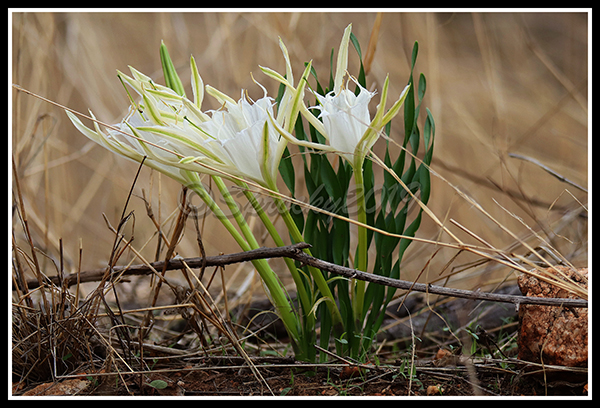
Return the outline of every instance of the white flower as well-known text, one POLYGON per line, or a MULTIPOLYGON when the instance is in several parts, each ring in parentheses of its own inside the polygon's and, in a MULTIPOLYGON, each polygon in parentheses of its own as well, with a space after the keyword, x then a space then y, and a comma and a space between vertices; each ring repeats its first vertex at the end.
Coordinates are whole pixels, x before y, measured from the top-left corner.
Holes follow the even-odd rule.
MULTIPOLYGON (((370 117, 368 106, 375 93, 368 91, 357 83, 359 90, 358 96, 342 85, 346 73, 348 62, 348 49, 352 25, 350 23, 345 30, 339 49, 333 90, 324 96, 315 93, 321 106, 314 107, 321 111, 319 117, 320 121, 302 104, 297 108, 314 127, 320 133, 328 140, 329 144, 320 144, 297 139, 286 130, 273 123, 279 132, 287 139, 293 143, 317 149, 334 152, 339 154, 350 162, 355 170, 361 168, 365 157, 378 138, 382 129, 399 111, 409 90, 409 85, 404 88, 399 98, 389 110, 385 111, 389 85, 389 77, 385 79, 382 90, 381 99, 374 117, 370 117)), ((271 73, 272 77, 289 87, 281 75, 277 76, 271 73)), ((354 78, 350 77, 353 81, 357 82, 354 78)))
POLYGON ((224 103, 224 109, 210 112, 212 118, 199 125, 200 129, 209 136, 204 143, 207 149, 215 154, 221 163, 212 163, 219 166, 224 165, 230 173, 249 178, 263 185, 268 185, 276 180, 279 164, 286 142, 269 123, 269 117, 273 117, 273 100, 267 95, 253 103, 243 96, 236 104, 228 100, 224 103))
MULTIPOLYGON (((78 130, 90 139, 102 146, 120 155, 140 163, 145 156, 148 156, 144 150, 149 147, 147 143, 143 146, 141 142, 127 135, 131 135, 131 131, 127 126, 125 121, 118 125, 111 126, 107 133, 101 130, 98 124, 95 121, 93 130, 85 126, 77 116, 66 110, 67 115, 78 130)), ((144 163, 150 167, 163 173, 183 184, 187 184, 189 180, 178 168, 166 164, 162 161, 148 159, 144 163)), ((159 147, 161 143, 159 141, 155 150, 159 156, 161 155, 159 147)), ((91 118, 95 119, 94 114, 90 111, 91 118)), ((154 144, 154 141, 149 142, 154 144)), ((162 152, 166 155, 168 153, 162 152)))
MULTIPOLYGON (((195 61, 191 58, 193 102, 166 87, 154 83, 149 77, 130 67, 132 77, 119 72, 119 77, 142 98, 137 104, 130 94, 132 105, 129 113, 120 124, 109 127, 106 133, 94 122, 94 129, 87 128, 73 113, 66 112, 74 124, 83 134, 103 146, 119 154, 139 162, 146 155, 146 164, 178 180, 188 171, 246 178, 270 187, 275 185, 279 163, 287 142, 271 123, 274 119, 274 100, 267 96, 265 89, 259 83, 265 95, 254 103, 243 92, 239 102, 209 86, 205 87, 198 73, 195 61), (218 111, 201 112, 201 106, 205 88, 207 93, 217 99, 222 106, 218 111)), ((294 93, 286 91, 276 121, 282 125, 295 120, 293 111, 294 93)), ((289 58, 285 49, 284 54, 290 76, 289 58)))
MULTIPOLYGON (((348 89, 341 89, 336 96, 333 91, 324 96, 315 94, 321 105, 314 107, 321 111, 319 118, 323 120, 324 135, 329 140, 329 144, 345 158, 350 162, 353 162, 357 147, 363 136, 369 128, 371 122, 368 105, 370 101, 375 94, 370 92, 359 85, 360 93, 356 95, 348 89)), ((372 146, 365 146, 366 150, 372 146)))

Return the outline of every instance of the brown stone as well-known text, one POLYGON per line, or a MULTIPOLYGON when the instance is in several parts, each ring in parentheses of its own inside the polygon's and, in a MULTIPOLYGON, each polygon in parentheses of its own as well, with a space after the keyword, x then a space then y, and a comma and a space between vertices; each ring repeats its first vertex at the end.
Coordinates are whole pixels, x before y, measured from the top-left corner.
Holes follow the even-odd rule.
MULTIPOLYGON (((519 359, 544 364, 574 367, 587 367, 588 353, 588 308, 568 308, 557 306, 521 305, 519 309, 519 328, 518 353, 519 359)), ((577 296, 550 283, 546 282, 528 274, 521 274, 518 279, 519 288, 524 295, 531 296, 554 298, 577 298, 577 296)), ((584 268, 576 271, 570 268, 557 266, 566 276, 579 285, 588 289, 588 269, 584 268)), ((557 276, 557 272, 549 268, 544 271, 538 272, 546 275, 557 276)))
POLYGON ((76 395, 83 391, 91 382, 90 380, 77 378, 75 379, 68 379, 61 382, 50 382, 41 384, 23 394, 23 396, 63 396, 76 395))

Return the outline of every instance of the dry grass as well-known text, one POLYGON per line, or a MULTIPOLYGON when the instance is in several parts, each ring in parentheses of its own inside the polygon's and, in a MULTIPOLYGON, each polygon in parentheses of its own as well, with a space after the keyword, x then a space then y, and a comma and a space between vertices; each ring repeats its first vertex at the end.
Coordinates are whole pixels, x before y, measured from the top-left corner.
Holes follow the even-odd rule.
MULTIPOLYGON (((434 177, 429 208, 462 241, 480 245, 473 235, 484 238, 491 246, 527 256, 528 247, 550 246, 575 266, 587 267, 587 193, 559 180, 535 164, 509 156, 512 152, 538 161, 585 188, 588 182, 588 22, 586 13, 385 13, 382 18, 379 40, 367 82, 378 89, 389 72, 392 95, 399 94, 408 77, 409 60, 413 42, 419 40, 420 50, 416 71, 426 73, 428 90, 425 102, 436 118, 436 144, 432 169, 446 180, 434 177), (477 203, 510 234, 476 208, 477 203), (452 186, 474 201, 465 200, 452 186)), ((245 87, 253 98, 263 93, 251 80, 250 72, 274 95, 277 85, 260 74, 259 63, 283 72, 284 62, 277 44, 278 35, 286 42, 296 71, 310 58, 321 76, 328 72, 330 48, 337 47, 344 27, 352 21, 353 30, 365 51, 376 17, 376 13, 13 13, 12 18, 12 82, 82 113, 90 109, 102 122, 118 123, 129 105, 115 70, 126 71, 128 64, 162 82, 158 46, 164 40, 185 84, 189 87, 189 56, 193 53, 204 82, 235 97, 245 87)), ((22 263, 17 273, 30 280, 40 272, 51 275, 107 266, 115 239, 103 216, 116 227, 138 166, 95 145, 77 132, 60 109, 13 90, 12 99, 12 156, 30 231, 31 242, 13 209, 13 259, 22 263)), ((127 210, 135 212, 121 232, 140 255, 127 248, 118 262, 125 263, 158 257, 156 225, 148 219, 142 194, 151 205, 156 221, 170 238, 177 220, 180 185, 145 168, 141 172, 127 210)), ((407 251, 401 278, 432 282, 453 274, 447 285, 467 289, 492 286, 514 278, 511 268, 492 262, 477 264, 482 258, 450 248, 438 251, 436 245, 414 244, 407 251)), ((15 323, 39 316, 40 325, 51 318, 64 323, 65 330, 91 330, 90 316, 52 315, 52 306, 72 304, 72 293, 55 288, 47 292, 49 309, 35 312, 22 302, 12 313, 19 338, 41 335, 35 328, 15 323)), ((248 284, 234 301, 263 296, 258 282, 252 278, 248 264, 216 275, 212 288, 226 288, 230 294, 248 284)), ((199 220, 206 254, 237 252, 239 248, 212 216, 199 220)), ((148 284, 134 281, 121 284, 121 303, 129 308, 148 307, 148 284)), ((175 251, 185 257, 198 256, 197 235, 189 221, 175 251)), ((446 242, 450 239, 433 220, 426 217, 418 236, 446 242)), ((54 342, 89 357, 87 343, 73 345, 55 338, 54 342)), ((78 286, 78 300, 91 297, 96 284, 78 286)), ((355 73, 356 57, 351 53, 350 71, 355 73)), ((163 305, 173 301, 169 294, 158 300, 163 305)), ((208 101, 205 108, 218 108, 208 101)), ((174 280, 186 283, 182 275, 174 280)), ((12 200, 18 208, 22 200, 12 200)))

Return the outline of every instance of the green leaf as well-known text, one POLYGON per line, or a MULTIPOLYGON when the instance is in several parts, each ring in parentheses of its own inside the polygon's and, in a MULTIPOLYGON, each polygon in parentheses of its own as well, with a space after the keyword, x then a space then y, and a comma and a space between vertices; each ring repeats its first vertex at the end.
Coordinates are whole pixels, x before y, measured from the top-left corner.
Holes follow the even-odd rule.
MULTIPOLYGON (((314 143, 325 145, 327 144, 325 137, 318 131, 316 129, 311 123, 309 129, 310 130, 311 140, 314 143)), ((311 154, 311 157, 314 157, 316 155, 311 154)), ((316 154, 318 155, 322 152, 320 152, 316 154)), ((313 112, 313 114, 317 115, 313 112)))
POLYGON ((421 193, 420 197, 421 201, 425 204, 428 202, 430 194, 430 173, 428 169, 422 163, 417 170, 417 175, 419 179, 421 193))
MULTIPOLYGON (((358 54, 360 63, 360 68, 358 78, 358 83, 364 88, 366 88, 366 77, 362 60, 362 55, 360 45, 354 33, 350 33, 350 39, 352 43, 358 54)), ((355 92, 357 96, 360 91, 360 89, 357 85, 355 92)))
POLYGON ((349 223, 343 220, 337 218, 333 218, 333 226, 331 232, 333 240, 333 249, 332 253, 333 263, 343 266, 348 266, 348 260, 350 244, 350 236, 349 223))
MULTIPOLYGON (((319 305, 319 313, 321 325, 320 342, 320 346, 325 349, 328 349, 330 337, 332 332, 332 328, 331 315, 327 309, 326 305, 319 305)), ((324 363, 327 361, 328 356, 326 353, 320 352, 319 362, 324 363)))
MULTIPOLYGON (((304 170, 304 174, 305 184, 310 198, 313 194, 317 187, 319 180, 314 180, 313 178, 313 174, 310 170, 310 168, 307 163, 305 163, 304 170)), ((315 173, 315 177, 319 175, 315 173)), ((312 160, 311 162, 311 168, 312 166, 312 160)))
POLYGON ((418 95, 418 99, 420 103, 423 99, 426 91, 426 79, 423 73, 421 73, 420 76, 419 80, 418 95))
MULTIPOLYGON (((316 88, 317 93, 321 95, 325 95, 325 92, 320 84, 318 79, 316 69, 313 67, 315 66, 311 66, 310 72, 313 77, 315 78, 317 87, 316 88)), ((305 62, 305 66, 309 63, 305 62)))
MULTIPOLYGON (((410 237, 414 237, 420 225, 422 216, 422 208, 417 216, 405 231, 403 235, 409 236, 410 237)), ((405 251, 408 247, 414 240, 404 238, 400 240, 399 255, 399 260, 401 260, 403 255, 405 251)))
POLYGON ((277 96, 275 99, 275 103, 278 107, 279 106, 284 94, 286 87, 284 83, 280 83, 278 90, 277 96))
POLYGON ((433 148, 435 132, 435 124, 433 116, 428 108, 426 108, 427 114, 426 121, 424 127, 424 141, 426 152, 424 159, 424 162, 430 165, 432 158, 433 152, 433 148))
MULTIPOLYGON (((328 88, 324 91, 326 92, 330 91, 333 89, 334 85, 334 75, 333 71, 334 63, 333 65, 334 55, 334 49, 332 48, 330 59, 330 79, 328 88)), ((324 95, 326 94, 321 94, 324 95)))
MULTIPOLYGON (((376 202, 374 186, 374 176, 372 162, 370 159, 365 159, 363 166, 363 180, 365 195, 365 201, 367 221, 367 225, 374 225, 375 221, 376 206, 376 202)), ((369 247, 373 236, 373 231, 369 228, 367 231, 367 248, 369 247)))
POLYGON ((412 62, 411 71, 414 66, 415 66, 418 53, 418 43, 419 42, 415 41, 412 52, 412 62))
POLYGON ((168 383, 162 380, 155 380, 147 384, 151 387, 157 389, 164 389, 168 387, 168 383))
POLYGON ((315 248, 312 239, 315 234, 315 230, 317 230, 317 214, 313 211, 309 211, 306 218, 304 229, 304 239, 314 247, 311 250, 311 252, 316 255, 320 248, 315 248))
POLYGON ((415 125, 415 109, 414 92, 414 88, 411 73, 410 82, 411 86, 404 102, 404 125, 405 133, 404 146, 406 146, 407 141, 412 133, 415 125))
POLYGON ((279 171, 283 180, 291 194, 293 198, 295 195, 295 173, 293 163, 291 159, 290 153, 288 148, 286 147, 282 156, 279 166, 279 171))
POLYGON ((350 33, 350 39, 354 46, 358 54, 360 59, 362 60, 362 57, 360 45, 354 33, 350 33))
POLYGON ((326 190, 329 195, 332 199, 335 199, 342 196, 342 190, 336 173, 333 168, 331 164, 325 155, 319 155, 325 160, 321 160, 320 171, 321 179, 326 190))
POLYGON ((296 204, 291 204, 289 211, 297 227, 301 234, 303 234, 304 228, 304 214, 302 210, 302 207, 296 204))
POLYGON ((416 124, 415 119, 415 112, 414 89, 413 72, 417 57, 418 51, 418 42, 415 42, 413 47, 411 67, 409 79, 410 88, 408 94, 404 103, 405 127, 405 141, 412 133, 413 129, 416 124))
POLYGON ((429 200, 431 187, 430 182, 430 172, 427 166, 431 163, 433 152, 433 142, 435 131, 435 126, 433 118, 428 108, 427 111, 427 117, 424 128, 424 141, 426 152, 422 163, 419 167, 417 176, 419 180, 421 192, 421 201, 426 204, 429 200))

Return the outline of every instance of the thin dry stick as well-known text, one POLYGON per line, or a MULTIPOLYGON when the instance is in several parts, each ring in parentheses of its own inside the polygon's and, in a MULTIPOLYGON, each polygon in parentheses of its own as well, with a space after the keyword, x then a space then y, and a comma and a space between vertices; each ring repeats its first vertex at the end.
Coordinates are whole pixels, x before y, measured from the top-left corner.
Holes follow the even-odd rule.
MULTIPOLYGON (((176 259, 168 261, 167 265, 162 261, 146 265, 134 265, 127 269, 115 267, 113 271, 126 275, 143 275, 151 273, 158 268, 164 268, 168 270, 186 268, 199 268, 204 264, 208 266, 220 266, 259 259, 266 259, 280 257, 287 257, 322 270, 342 276, 406 290, 410 290, 453 297, 484 300, 516 304, 534 304, 552 306, 578 307, 587 308, 588 304, 587 300, 581 299, 532 297, 481 292, 457 289, 390 278, 345 267, 324 261, 306 254, 301 250, 312 246, 306 243, 298 243, 293 245, 273 248, 264 248, 238 253, 200 258, 176 259)), ((86 282, 101 279, 104 269, 80 273, 80 282, 86 282)), ((75 273, 64 277, 65 287, 78 279, 75 273)), ((26 284, 36 287, 38 281, 30 280, 26 284)), ((50 280, 57 280, 55 276, 50 280)))
MULTIPOLYGON (((180 239, 183 234, 184 227, 188 215, 186 197, 187 188, 183 187, 182 201, 181 203, 179 215, 176 222, 174 230, 171 237, 170 244, 167 249, 167 252, 165 256, 165 261, 161 273, 161 277, 164 277, 168 261, 171 258, 180 239)), ((162 280, 158 280, 155 287, 151 305, 153 308, 156 304, 162 283, 162 280)), ((148 312, 142 324, 142 327, 147 327, 152 319, 152 312, 148 312)), ((150 331, 143 330, 144 334, 146 334, 150 331)), ((145 337, 143 334, 141 337, 145 337)))
POLYGON ((409 371, 408 395, 410 395, 411 390, 412 386, 413 375, 415 364, 416 345, 412 318, 410 318, 410 311, 407 310, 409 316, 409 320, 411 332, 411 361, 409 371))
MULTIPOLYGON (((203 291, 210 301, 210 303, 196 291, 195 294, 213 314, 220 324, 215 324, 216 327, 220 327, 221 331, 229 340, 240 356, 243 357, 248 366, 259 382, 265 383, 264 384, 272 396, 274 394, 268 383, 254 364, 238 341, 237 334, 231 328, 227 321, 223 317, 209 292, 198 277, 190 271, 191 275, 196 279, 196 283, 203 291)), ((189 266, 184 261, 184 265, 189 271, 189 266)))
MULTIPOLYGON (((41 271, 31 235, 27 218, 27 215, 20 187, 19 179, 15 163, 15 159, 13 155, 12 161, 13 177, 15 184, 18 200, 18 206, 15 207, 19 210, 19 212, 27 239, 31 249, 31 258, 34 265, 33 270, 37 279, 39 286, 42 286, 43 280, 43 274, 41 271)), ((46 296, 45 291, 42 291, 42 299, 45 310, 50 310, 46 296)))
POLYGON ((167 237, 164 233, 159 222, 154 215, 153 209, 150 201, 146 199, 145 192, 142 188, 142 199, 145 205, 147 215, 154 224, 159 235, 159 242, 161 238, 167 247, 170 247, 170 242, 167 237))
POLYGON ((392 287, 403 289, 461 298, 485 300, 507 303, 512 303, 516 305, 523 304, 534 304, 552 306, 579 307, 587 308, 588 304, 587 300, 580 299, 560 298, 547 298, 500 294, 449 288, 435 285, 419 283, 390 278, 341 266, 318 259, 296 250, 290 257, 307 265, 309 265, 325 271, 353 279, 357 279, 392 287))
MULTIPOLYGON (((301 250, 312 246, 306 243, 298 243, 293 245, 273 248, 260 248, 249 251, 223 255, 202 257, 172 259, 167 261, 160 261, 128 266, 115 266, 112 270, 113 274, 117 274, 125 276, 157 274, 157 270, 162 270, 166 266, 166 270, 182 269, 187 265, 191 268, 201 268, 204 264, 208 267, 217 266, 221 266, 260 259, 265 259, 289 256, 295 250, 301 250)), ((97 281, 101 279, 106 269, 104 268, 84 271, 79 274, 69 274, 64 277, 64 285, 67 287, 74 285, 78 279, 81 283, 97 281)), ((27 288, 34 289, 40 286, 37 280, 27 280, 27 288)), ((59 285, 59 281, 57 276, 47 277, 54 285, 59 285)))
POLYGON ((564 176, 543 164, 539 161, 530 157, 514 153, 508 153, 508 157, 515 158, 522 160, 527 161, 536 165, 544 170, 561 181, 571 185, 577 188, 582 191, 587 193, 589 191, 585 188, 576 183, 568 179, 564 176))

